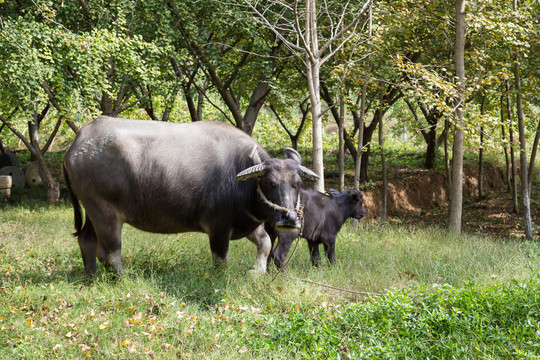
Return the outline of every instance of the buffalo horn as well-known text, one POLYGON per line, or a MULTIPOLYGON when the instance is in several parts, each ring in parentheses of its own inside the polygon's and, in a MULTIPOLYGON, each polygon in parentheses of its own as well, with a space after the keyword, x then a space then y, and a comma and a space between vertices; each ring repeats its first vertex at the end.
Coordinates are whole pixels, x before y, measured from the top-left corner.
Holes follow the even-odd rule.
POLYGON ((237 174, 236 179, 238 181, 243 181, 252 178, 256 178, 261 176, 265 174, 266 172, 266 168, 264 164, 257 164, 246 169, 237 174))
POLYGON ((297 150, 294 149, 290 147, 285 147, 284 151, 287 158, 295 161, 300 164, 301 162, 301 157, 297 150))
POLYGON ((316 173, 305 167, 301 165, 298 167, 300 168, 300 172, 299 173, 302 178, 308 181, 315 181, 319 179, 319 177, 316 173))

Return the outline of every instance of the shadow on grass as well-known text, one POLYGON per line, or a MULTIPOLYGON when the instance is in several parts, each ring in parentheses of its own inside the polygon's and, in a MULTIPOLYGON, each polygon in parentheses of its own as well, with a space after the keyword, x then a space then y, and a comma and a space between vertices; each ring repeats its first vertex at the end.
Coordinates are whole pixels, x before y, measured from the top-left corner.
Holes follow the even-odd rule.
MULTIPOLYGON (((11 285, 44 285, 64 283, 76 288, 89 287, 105 284, 122 287, 135 285, 142 282, 145 287, 153 288, 153 292, 159 293, 164 292, 186 303, 197 304, 203 308, 210 308, 222 302, 225 290, 231 283, 244 282, 249 275, 246 267, 243 273, 239 268, 243 266, 214 267, 206 254, 195 254, 190 257, 185 254, 169 254, 173 257, 165 259, 140 252, 133 255, 124 257, 123 262, 125 275, 119 278, 107 270, 98 261, 98 273, 92 278, 85 273, 78 247, 74 245, 73 250, 63 254, 47 259, 41 259, 38 266, 29 266, 16 273, 9 279, 0 280, 0 286, 11 285), (174 261, 170 260, 175 257, 174 261)), ((129 287, 126 292, 130 292, 129 287)))

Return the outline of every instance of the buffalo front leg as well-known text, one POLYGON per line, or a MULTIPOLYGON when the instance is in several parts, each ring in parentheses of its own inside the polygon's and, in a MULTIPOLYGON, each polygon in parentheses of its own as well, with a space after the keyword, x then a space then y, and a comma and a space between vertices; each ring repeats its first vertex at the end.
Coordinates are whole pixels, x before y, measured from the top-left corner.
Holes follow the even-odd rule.
POLYGON ((257 274, 266 272, 267 264, 267 259, 270 253, 272 245, 270 238, 262 225, 259 225, 250 235, 246 237, 257 246, 257 253, 256 262, 252 269, 257 274))
POLYGON ((271 242, 270 249, 271 249, 269 255, 267 259, 267 266, 275 259, 274 248, 274 244, 275 240, 278 236, 278 232, 274 230, 271 226, 265 225, 265 230, 269 237, 271 242))
POLYGON ((217 267, 225 265, 228 263, 228 254, 230 238, 230 232, 225 231, 215 234, 209 234, 210 246, 212 254, 213 264, 217 267))
POLYGON ((287 256, 294 241, 297 237, 297 233, 280 233, 278 236, 278 240, 277 244, 273 250, 274 260, 275 265, 279 268, 284 267, 286 262, 287 256))

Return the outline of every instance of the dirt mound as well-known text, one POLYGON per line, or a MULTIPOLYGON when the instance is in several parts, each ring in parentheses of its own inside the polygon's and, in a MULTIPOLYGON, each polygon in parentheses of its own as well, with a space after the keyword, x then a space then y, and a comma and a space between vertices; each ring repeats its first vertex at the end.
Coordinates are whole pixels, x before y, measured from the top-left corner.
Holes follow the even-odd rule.
MULTIPOLYGON (((442 210, 448 207, 448 196, 445 176, 436 172, 418 169, 419 170, 398 170, 392 174, 388 184, 388 206, 387 210, 389 215, 395 215, 409 212, 422 213, 438 209, 442 210)), ((368 212, 368 218, 377 218, 381 216, 382 183, 378 181, 374 189, 363 191, 368 212)), ((483 181, 484 192, 497 191, 504 189, 504 176, 502 170, 495 166, 486 166, 484 170, 483 181)), ((464 174, 463 193, 465 198, 478 198, 478 187, 477 170, 473 168, 464 168, 464 174)))

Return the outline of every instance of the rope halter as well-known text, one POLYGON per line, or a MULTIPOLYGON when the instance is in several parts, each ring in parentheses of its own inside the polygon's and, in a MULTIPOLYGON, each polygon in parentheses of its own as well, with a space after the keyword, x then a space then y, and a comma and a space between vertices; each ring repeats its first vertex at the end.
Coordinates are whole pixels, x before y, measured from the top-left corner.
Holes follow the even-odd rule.
MULTIPOLYGON (((285 213, 288 218, 289 216, 289 209, 276 204, 267 199, 260 186, 260 182, 257 180, 257 192, 260 199, 264 203, 271 208, 277 211, 285 213)), ((297 215, 301 222, 300 233, 301 235, 303 228, 304 222, 303 211, 304 207, 301 203, 301 199, 300 192, 298 192, 297 201, 295 208, 297 215)))

